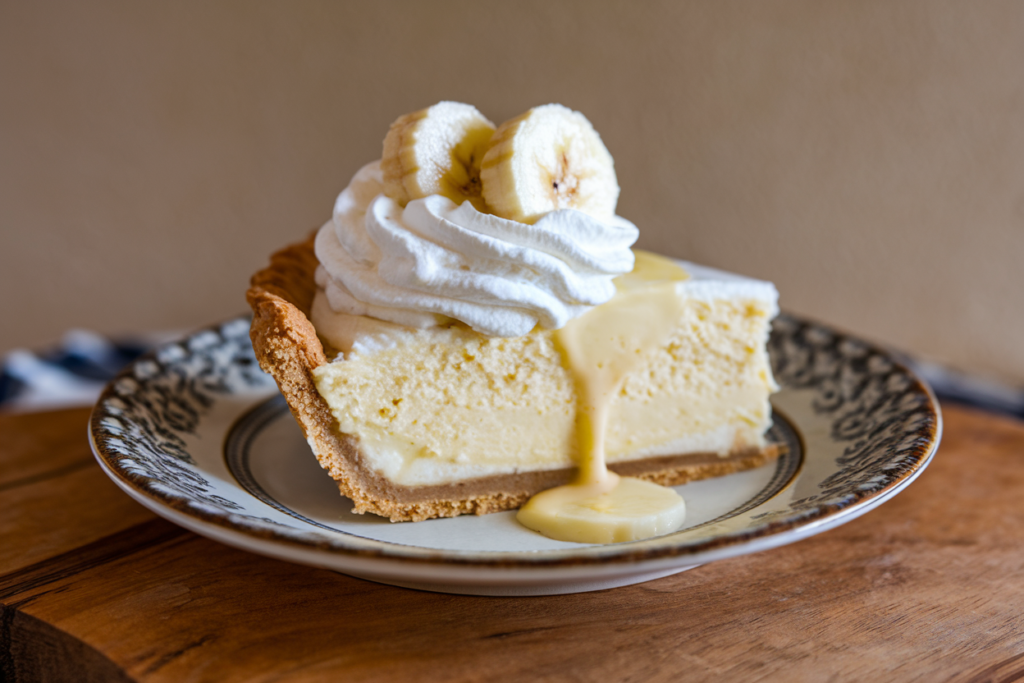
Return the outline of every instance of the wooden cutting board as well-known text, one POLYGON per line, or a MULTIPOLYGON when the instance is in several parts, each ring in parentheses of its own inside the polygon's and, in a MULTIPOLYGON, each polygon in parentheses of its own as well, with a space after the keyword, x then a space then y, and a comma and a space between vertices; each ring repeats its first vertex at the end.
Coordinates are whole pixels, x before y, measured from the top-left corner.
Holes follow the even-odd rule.
POLYGON ((895 500, 839 528, 794 545, 716 563, 653 582, 601 592, 549 597, 491 598, 433 594, 375 584, 331 572, 252 555, 199 537, 152 515, 119 491, 95 465, 86 442, 87 409, 0 417, 0 681, 496 681, 500 680, 647 681, 938 681, 1007 682, 1024 678, 1024 423, 955 407, 946 407, 944 440, 931 467, 895 500))

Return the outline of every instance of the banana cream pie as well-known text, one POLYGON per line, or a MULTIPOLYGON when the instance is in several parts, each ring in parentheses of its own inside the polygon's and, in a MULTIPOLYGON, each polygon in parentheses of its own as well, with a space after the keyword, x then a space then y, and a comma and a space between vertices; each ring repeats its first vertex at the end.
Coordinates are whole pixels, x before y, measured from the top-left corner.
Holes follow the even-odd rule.
POLYGON ((639 232, 615 213, 618 188, 611 156, 585 117, 558 105, 540 106, 496 127, 470 105, 445 102, 396 120, 385 139, 382 159, 361 169, 336 202, 333 218, 309 239, 273 255, 270 267, 255 275, 247 295, 254 312, 251 337, 262 367, 274 375, 315 456, 359 512, 373 512, 399 522, 520 508, 520 522, 558 539, 597 542, 629 540, 671 531, 681 524, 686 505, 666 486, 760 466, 778 455, 763 436, 770 425, 769 395, 774 388, 765 346, 778 295, 772 285, 629 249, 639 232))

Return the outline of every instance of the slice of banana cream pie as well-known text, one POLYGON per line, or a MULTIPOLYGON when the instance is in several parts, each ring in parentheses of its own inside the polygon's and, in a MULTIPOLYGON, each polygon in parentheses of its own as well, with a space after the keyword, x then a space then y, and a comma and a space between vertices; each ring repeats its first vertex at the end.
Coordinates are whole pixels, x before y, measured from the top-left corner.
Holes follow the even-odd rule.
POLYGON ((447 102, 398 118, 385 139, 382 159, 363 167, 337 199, 333 217, 315 235, 272 256, 271 265, 254 276, 247 296, 253 309, 252 340, 262 367, 274 375, 314 454, 360 513, 369 511, 399 522, 520 508, 519 521, 557 539, 611 543, 665 533, 681 525, 686 506, 674 491, 660 487, 761 466, 779 453, 764 437, 772 419, 768 397, 775 388, 765 347, 778 296, 773 285, 629 249, 639 234, 635 226, 614 214, 619 190, 611 156, 586 118, 560 105, 539 106, 497 127, 469 105, 447 102))

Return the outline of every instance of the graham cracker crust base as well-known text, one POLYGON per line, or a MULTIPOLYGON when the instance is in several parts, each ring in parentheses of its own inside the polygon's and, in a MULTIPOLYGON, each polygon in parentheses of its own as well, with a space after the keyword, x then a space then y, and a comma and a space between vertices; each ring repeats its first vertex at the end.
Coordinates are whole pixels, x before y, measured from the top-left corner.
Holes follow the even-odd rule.
MULTIPOLYGON (((517 508, 537 492, 570 481, 574 468, 481 477, 451 484, 413 487, 394 484, 367 466, 356 437, 341 432, 314 383, 313 370, 328 362, 327 351, 308 318, 316 290, 314 276, 318 263, 314 251, 315 232, 307 240, 287 247, 272 255, 270 265, 253 276, 246 297, 254 313, 250 334, 259 365, 273 376, 319 462, 339 486, 341 494, 354 501, 354 513, 374 513, 396 521, 414 521, 465 514, 484 514, 517 508)), ((779 457, 780 448, 773 445, 763 449, 746 448, 722 457, 709 452, 647 458, 609 465, 614 472, 670 486, 759 467, 779 457)))

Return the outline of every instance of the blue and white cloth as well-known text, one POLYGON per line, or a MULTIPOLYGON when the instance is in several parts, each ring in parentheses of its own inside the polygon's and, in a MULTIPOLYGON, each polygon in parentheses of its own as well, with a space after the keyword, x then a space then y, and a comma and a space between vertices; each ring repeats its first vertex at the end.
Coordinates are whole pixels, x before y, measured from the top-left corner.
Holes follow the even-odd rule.
POLYGON ((0 410, 7 412, 19 412, 91 405, 96 401, 101 390, 124 366, 158 344, 178 336, 174 334, 159 334, 115 341, 85 330, 72 330, 67 333, 58 347, 41 352, 18 349, 7 354, 0 370, 0 410))

